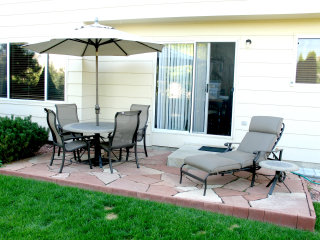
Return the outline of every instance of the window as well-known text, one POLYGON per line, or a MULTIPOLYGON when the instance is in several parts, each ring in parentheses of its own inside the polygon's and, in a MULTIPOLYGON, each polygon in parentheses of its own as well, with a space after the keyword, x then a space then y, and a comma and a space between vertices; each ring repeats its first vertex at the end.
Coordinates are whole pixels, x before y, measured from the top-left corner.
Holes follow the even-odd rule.
POLYGON ((0 97, 8 97, 12 99, 45 100, 45 99, 49 100, 64 101, 65 64, 66 56, 39 54, 21 47, 25 43, 12 43, 10 44, 0 44, 0 97), (9 51, 9 73, 7 73, 7 55, 9 51), (9 95, 7 92, 7 86, 9 83, 10 89, 9 95))
POLYGON ((45 72, 44 70, 45 62, 42 61, 44 56, 34 53, 33 51, 27 50, 21 47, 22 43, 18 44, 10 44, 10 98, 15 99, 25 99, 40 100, 44 100, 45 91, 44 90, 44 84, 45 72))
POLYGON ((0 44, 0 97, 7 97, 7 44, 0 44))
POLYGON ((300 38, 298 41, 298 49, 296 73, 296 83, 320 83, 320 39, 312 38, 300 38))
POLYGON ((49 58, 48 65, 49 65, 48 72, 47 93, 47 99, 50 100, 59 100, 63 101, 64 99, 64 92, 65 72, 65 63, 66 58, 65 56, 57 55, 51 55, 47 57, 49 58))

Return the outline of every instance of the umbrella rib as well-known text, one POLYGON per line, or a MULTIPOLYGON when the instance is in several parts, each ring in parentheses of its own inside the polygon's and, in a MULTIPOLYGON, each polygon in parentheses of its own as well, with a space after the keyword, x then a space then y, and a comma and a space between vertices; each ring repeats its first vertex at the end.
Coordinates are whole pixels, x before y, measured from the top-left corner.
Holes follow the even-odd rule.
POLYGON ((113 43, 127 56, 128 56, 128 54, 117 42, 122 40, 109 39, 111 40, 109 40, 99 44, 99 46, 108 44, 113 43))
POLYGON ((128 56, 128 53, 116 42, 118 41, 113 41, 123 53, 127 56, 128 56))
POLYGON ((156 51, 157 52, 159 52, 159 50, 155 48, 151 47, 144 43, 138 41, 136 42, 144 46, 156 51))
POLYGON ((83 57, 88 47, 89 43, 86 43, 86 45, 82 54, 81 53, 81 57, 83 57))
POLYGON ((63 43, 69 40, 70 39, 65 39, 60 42, 44 50, 40 52, 40 54, 44 53, 50 50, 63 43))

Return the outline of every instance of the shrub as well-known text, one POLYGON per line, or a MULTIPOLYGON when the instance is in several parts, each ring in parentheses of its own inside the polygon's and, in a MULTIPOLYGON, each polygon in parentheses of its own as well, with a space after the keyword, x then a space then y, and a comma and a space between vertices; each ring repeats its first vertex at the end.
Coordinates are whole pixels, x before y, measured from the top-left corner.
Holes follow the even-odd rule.
POLYGON ((31 121, 31 116, 23 118, 11 116, 11 118, 7 117, 0 117, 0 162, 5 163, 21 159, 32 156, 37 151, 45 144, 48 139, 48 130, 31 121))

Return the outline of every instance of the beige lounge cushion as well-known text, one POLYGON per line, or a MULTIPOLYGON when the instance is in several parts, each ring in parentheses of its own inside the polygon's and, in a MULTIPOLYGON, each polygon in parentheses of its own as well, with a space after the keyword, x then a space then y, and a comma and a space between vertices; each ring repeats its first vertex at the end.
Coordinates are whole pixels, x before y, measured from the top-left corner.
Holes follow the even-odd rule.
POLYGON ((196 155, 190 156, 185 158, 184 162, 189 165, 209 173, 218 173, 218 172, 236 169, 242 168, 241 167, 240 163, 236 162, 235 160, 223 157, 222 158, 222 154, 205 154, 203 155, 196 155))
POLYGON ((223 157, 228 159, 232 159, 233 160, 241 165, 241 168, 251 166, 253 163, 253 159, 254 159, 256 155, 251 153, 244 152, 236 150, 235 151, 231 151, 229 152, 223 153, 223 157))
POLYGON ((271 152, 274 145, 277 139, 277 136, 273 134, 269 134, 257 132, 248 132, 243 139, 238 148, 239 151, 241 151, 249 153, 253 153, 259 151, 271 152))
POLYGON ((283 120, 283 118, 268 116, 253 116, 251 120, 249 128, 249 132, 258 132, 265 133, 274 134, 278 136, 280 132, 282 126, 283 120))

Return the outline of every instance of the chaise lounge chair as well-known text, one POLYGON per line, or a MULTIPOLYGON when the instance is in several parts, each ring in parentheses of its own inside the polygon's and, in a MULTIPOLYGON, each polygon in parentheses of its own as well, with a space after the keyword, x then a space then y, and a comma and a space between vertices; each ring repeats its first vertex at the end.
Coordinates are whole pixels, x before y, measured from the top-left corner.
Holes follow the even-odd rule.
POLYGON ((262 116, 253 116, 248 131, 237 149, 231 152, 233 143, 226 143, 227 149, 224 153, 213 154, 195 155, 186 157, 183 164, 180 169, 180 184, 182 181, 182 175, 185 174, 204 183, 204 197, 206 193, 207 183, 207 179, 210 175, 225 174, 243 170, 248 171, 252 173, 251 187, 253 187, 257 170, 260 168, 258 164, 260 161, 268 159, 277 160, 281 160, 282 156, 282 150, 275 150, 274 148, 281 138, 284 128, 283 119, 278 117, 262 116), (203 171, 207 173, 206 177, 203 179, 192 174, 183 168, 186 164, 192 167, 203 171))

